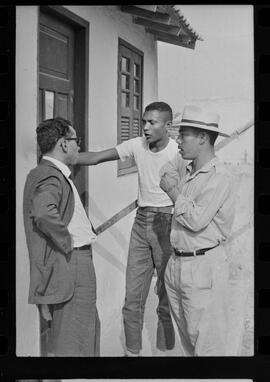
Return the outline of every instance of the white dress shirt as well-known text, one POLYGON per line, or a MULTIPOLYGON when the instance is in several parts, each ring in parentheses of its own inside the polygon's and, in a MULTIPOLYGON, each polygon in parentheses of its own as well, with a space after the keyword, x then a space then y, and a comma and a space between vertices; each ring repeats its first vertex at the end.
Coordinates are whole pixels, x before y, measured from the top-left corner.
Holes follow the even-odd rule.
POLYGON ((74 211, 73 215, 69 224, 67 228, 71 235, 73 240, 73 247, 80 247, 85 245, 90 244, 95 241, 97 237, 94 233, 90 222, 83 206, 79 195, 77 189, 72 181, 69 177, 71 172, 67 165, 60 161, 54 158, 47 156, 43 156, 43 159, 48 160, 55 164, 67 179, 71 186, 73 191, 75 204, 74 211))

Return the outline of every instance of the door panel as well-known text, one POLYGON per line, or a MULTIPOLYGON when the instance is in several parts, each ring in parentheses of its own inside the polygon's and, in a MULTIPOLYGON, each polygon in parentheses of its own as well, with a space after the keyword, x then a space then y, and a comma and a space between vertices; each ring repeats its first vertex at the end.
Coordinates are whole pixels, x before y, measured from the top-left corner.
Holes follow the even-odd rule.
POLYGON ((39 117, 40 121, 58 116, 69 119, 73 125, 73 105, 74 83, 74 46, 75 32, 73 28, 67 24, 53 16, 42 13, 40 13, 39 44, 39 87, 42 93, 43 102, 43 106, 40 110, 39 117), (54 96, 46 92, 54 92, 54 96))
MULTIPOLYGON (((46 119, 59 116, 64 118, 70 120, 77 132, 78 136, 87 137, 86 123, 79 123, 75 121, 83 121, 83 116, 86 111, 84 107, 85 99, 82 95, 85 93, 84 87, 88 85, 84 77, 84 71, 79 69, 83 68, 84 64, 79 63, 74 59, 78 56, 82 58, 83 46, 78 33, 82 36, 82 29, 76 29, 73 25, 61 18, 51 12, 41 10, 40 14, 39 37, 39 109, 38 113, 40 122, 46 119), (77 90, 76 99, 77 104, 80 104, 80 109, 76 105, 76 114, 74 111, 74 89, 80 89, 80 94, 77 90), (75 54, 75 39, 77 42, 77 56, 75 54)), ((74 177, 74 181, 84 206, 87 202, 87 192, 88 186, 86 181, 87 177, 86 169, 79 167, 75 170, 71 167, 74 177)), ((47 322, 40 316, 41 344, 41 355, 44 356, 48 355, 48 334, 50 329, 47 322)), ((37 152, 39 159, 40 155, 39 149, 37 152)), ((86 148, 86 142, 82 144, 86 148)))
POLYGON ((56 107, 56 114, 61 116, 66 119, 69 119, 69 99, 68 95, 60 93, 57 94, 56 107))
POLYGON ((55 93, 51 91, 45 90, 44 96, 45 96, 44 106, 45 110, 45 119, 50 119, 54 117, 54 107, 55 103, 54 101, 55 97, 55 93))
POLYGON ((40 54, 40 72, 53 75, 62 78, 68 79, 69 75, 68 71, 69 67, 68 63, 69 49, 73 49, 70 43, 70 37, 62 34, 57 34, 53 35, 50 29, 41 25, 40 28, 40 45, 41 49, 40 54))

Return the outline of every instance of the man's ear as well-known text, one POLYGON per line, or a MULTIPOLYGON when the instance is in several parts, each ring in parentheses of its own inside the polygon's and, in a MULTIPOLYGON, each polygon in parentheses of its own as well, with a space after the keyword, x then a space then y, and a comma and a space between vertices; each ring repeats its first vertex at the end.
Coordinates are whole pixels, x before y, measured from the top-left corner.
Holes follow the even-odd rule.
POLYGON ((201 139, 200 144, 204 144, 208 139, 207 133, 203 131, 199 133, 201 139))
POLYGON ((62 150, 65 154, 66 153, 68 152, 68 148, 67 141, 63 138, 61 138, 58 142, 59 146, 62 150))
POLYGON ((169 120, 165 123, 167 124, 165 125, 167 129, 172 127, 172 122, 173 121, 169 120))

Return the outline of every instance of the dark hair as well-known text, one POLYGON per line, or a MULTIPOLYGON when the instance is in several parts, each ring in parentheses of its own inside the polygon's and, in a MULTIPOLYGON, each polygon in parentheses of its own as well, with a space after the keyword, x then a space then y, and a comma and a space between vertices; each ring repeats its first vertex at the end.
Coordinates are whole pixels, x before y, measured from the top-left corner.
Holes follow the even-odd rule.
MULTIPOLYGON (((204 133, 208 135, 209 139, 210 146, 211 144, 213 147, 218 136, 218 132, 216 132, 208 130, 203 130, 203 129, 191 126, 186 126, 192 128, 196 133, 197 135, 203 132, 204 133)), ((181 128, 181 126, 179 129, 179 133, 181 128)))
POLYGON ((173 120, 173 113, 171 108, 167 103, 163 102, 153 102, 146 106, 145 111, 146 113, 147 111, 156 110, 162 112, 168 112, 171 120, 173 120))
POLYGON ((37 136, 37 140, 41 153, 45 154, 51 151, 55 146, 58 140, 62 137, 67 137, 71 135, 70 126, 72 125, 70 121, 60 117, 57 117, 52 119, 48 119, 41 122, 36 129, 37 136))
POLYGON ((204 131, 209 137, 209 141, 210 145, 214 146, 216 140, 218 136, 218 133, 213 131, 205 130, 204 131))

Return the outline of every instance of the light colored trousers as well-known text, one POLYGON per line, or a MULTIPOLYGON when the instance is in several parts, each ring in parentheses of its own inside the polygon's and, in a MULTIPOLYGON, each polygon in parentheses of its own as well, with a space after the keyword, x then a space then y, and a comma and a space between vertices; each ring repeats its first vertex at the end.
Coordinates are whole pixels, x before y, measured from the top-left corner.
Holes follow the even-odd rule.
POLYGON ((228 263, 224 247, 219 246, 209 251, 204 255, 193 257, 178 257, 173 254, 169 259, 165 273, 165 285, 169 301, 170 309, 172 316, 176 323, 178 328, 183 356, 225 356, 228 325, 227 303, 228 281, 228 263))

